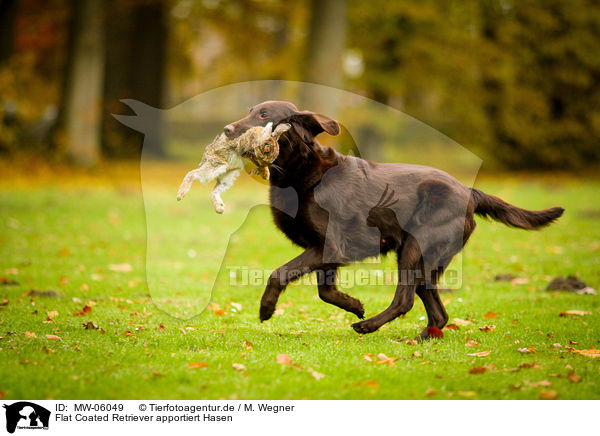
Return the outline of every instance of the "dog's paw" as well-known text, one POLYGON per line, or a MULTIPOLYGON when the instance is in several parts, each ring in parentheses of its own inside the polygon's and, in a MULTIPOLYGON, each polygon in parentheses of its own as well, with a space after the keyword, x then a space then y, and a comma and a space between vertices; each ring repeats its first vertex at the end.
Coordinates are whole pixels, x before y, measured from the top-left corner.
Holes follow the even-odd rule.
POLYGON ((269 320, 272 316, 275 311, 275 306, 273 305, 261 305, 259 312, 259 317, 261 322, 263 322, 269 320))
POLYGON ((363 334, 371 333, 375 331, 379 328, 372 320, 368 319, 363 321, 352 324, 352 328, 358 333, 363 334))
POLYGON ((365 311, 362 303, 358 300, 356 300, 356 304, 354 308, 351 311, 351 313, 355 314, 359 319, 364 319, 364 315, 365 311))

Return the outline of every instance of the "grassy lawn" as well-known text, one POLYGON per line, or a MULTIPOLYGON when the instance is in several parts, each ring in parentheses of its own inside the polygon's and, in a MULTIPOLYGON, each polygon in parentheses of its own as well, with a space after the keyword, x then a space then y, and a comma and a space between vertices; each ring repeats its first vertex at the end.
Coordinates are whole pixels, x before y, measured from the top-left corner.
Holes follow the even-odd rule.
MULTIPOLYGON (((195 186, 182 203, 175 202, 176 187, 186 168, 158 167, 145 175, 157 183, 145 185, 147 217, 139 181, 129 178, 135 168, 116 174, 38 174, 32 182, 13 172, 0 183, 0 304, 0 397, 12 399, 260 399, 537 399, 541 396, 565 399, 600 399, 600 360, 571 351, 600 347, 600 296, 545 291, 551 278, 573 274, 600 290, 600 207, 597 202, 600 181, 520 176, 484 178, 477 187, 530 209, 561 205, 568 211, 558 224, 540 232, 523 232, 478 219, 478 227, 454 268, 462 271, 460 288, 442 294, 452 323, 470 322, 456 330, 444 330, 444 338, 417 344, 405 343, 423 329, 425 312, 419 300, 410 313, 370 335, 358 336, 350 327, 354 317, 319 300, 315 286, 305 283, 293 285, 282 295, 275 317, 262 325, 257 318, 263 284, 243 284, 243 267, 271 271, 300 252, 275 229, 266 206, 248 207, 266 200, 266 187, 244 179, 223 196, 229 210, 221 217, 213 212, 206 188, 195 186), (146 221, 149 227, 149 263, 150 296, 146 280, 146 221), (369 353, 377 362, 379 353, 397 359, 393 365, 366 360, 369 353), (517 281, 494 281, 497 274, 513 274, 517 281), (568 310, 585 311, 586 315, 558 316, 568 310), (52 291, 52 295, 27 295, 31 291, 52 291), (485 325, 495 325, 493 332, 479 330, 485 325), (468 355, 490 350, 485 358, 468 355), (530 347, 536 352, 522 353, 517 349, 530 347)), ((346 290, 363 301, 369 317, 388 307, 395 288, 393 284, 367 285, 358 283, 346 290)), ((345 268, 372 272, 394 269, 392 258, 345 268)))

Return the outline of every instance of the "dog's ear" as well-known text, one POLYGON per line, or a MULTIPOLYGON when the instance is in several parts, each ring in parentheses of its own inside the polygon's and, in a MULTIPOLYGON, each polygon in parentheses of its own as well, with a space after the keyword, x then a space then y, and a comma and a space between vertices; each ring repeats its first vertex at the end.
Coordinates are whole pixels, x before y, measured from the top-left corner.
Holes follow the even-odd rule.
POLYGON ((326 132, 331 135, 335 135, 339 134, 340 130, 339 124, 334 120, 325 118, 310 111, 299 111, 291 117, 289 122, 301 137, 306 140, 310 140, 322 132, 326 132))

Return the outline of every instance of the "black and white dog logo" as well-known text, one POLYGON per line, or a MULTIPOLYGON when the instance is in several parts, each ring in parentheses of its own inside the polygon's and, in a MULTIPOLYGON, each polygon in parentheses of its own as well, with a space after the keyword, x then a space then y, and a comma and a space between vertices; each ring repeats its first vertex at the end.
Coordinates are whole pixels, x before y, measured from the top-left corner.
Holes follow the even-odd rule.
POLYGON ((14 433, 16 429, 48 429, 50 416, 51 412, 43 407, 31 402, 21 401, 23 402, 17 402, 10 405, 2 405, 6 410, 6 428, 9 433, 14 433))

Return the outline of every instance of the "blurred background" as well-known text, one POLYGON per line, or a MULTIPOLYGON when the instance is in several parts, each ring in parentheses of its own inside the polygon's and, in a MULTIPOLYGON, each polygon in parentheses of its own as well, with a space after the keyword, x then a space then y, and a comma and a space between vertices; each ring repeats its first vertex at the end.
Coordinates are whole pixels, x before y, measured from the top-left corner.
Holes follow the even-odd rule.
MULTIPOLYGON (((105 161, 139 159, 144 135, 116 122, 111 113, 131 114, 121 99, 134 99, 165 110, 208 90, 238 82, 261 80, 302 81, 344 89, 390 106, 420 120, 453 139, 483 159, 485 168, 504 170, 578 170, 597 167, 600 157, 600 3, 590 0, 527 0, 395 1, 321 0, 286 1, 280 0, 0 0, 0 154, 9 159, 39 159, 91 167, 105 161)), ((170 121, 180 139, 196 140, 199 131, 208 131, 211 139, 222 126, 220 119, 211 119, 210 110, 170 121)), ((159 158, 177 159, 177 141, 159 136, 146 144, 147 152, 159 158)), ((307 93, 289 98, 302 108, 311 108, 321 96, 307 93)), ((379 126, 366 123, 364 137, 377 139, 379 126)), ((405 132, 404 142, 419 142, 419 137, 405 132)), ((395 146, 388 140, 375 145, 383 150, 395 146)), ((164 123, 160 111, 155 111, 154 125, 164 123)), ((221 101, 222 106, 237 102, 221 101)))

